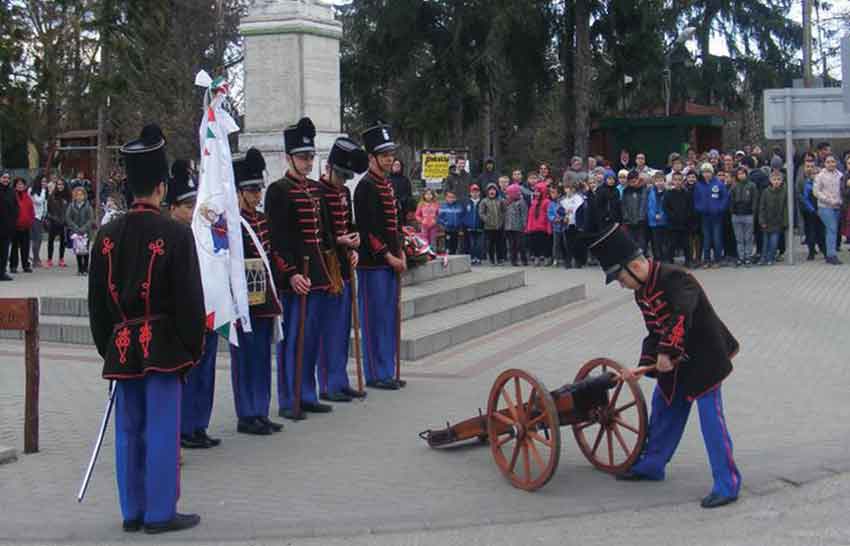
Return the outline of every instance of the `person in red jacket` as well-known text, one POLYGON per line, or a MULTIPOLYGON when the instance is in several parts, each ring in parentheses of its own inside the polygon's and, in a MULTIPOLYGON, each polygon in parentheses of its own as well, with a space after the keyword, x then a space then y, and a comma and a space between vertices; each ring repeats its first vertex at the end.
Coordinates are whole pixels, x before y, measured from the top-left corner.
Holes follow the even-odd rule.
POLYGON ((15 231, 11 249, 10 264, 10 269, 12 273, 16 273, 18 265, 18 255, 20 255, 20 260, 24 273, 32 273, 29 257, 30 251, 30 231, 35 219, 35 213, 33 201, 27 191, 27 187, 23 178, 17 177, 14 182, 15 192, 18 205, 18 213, 15 227, 15 231))
POLYGON ((526 230, 534 266, 550 264, 546 262, 551 261, 552 241, 552 227, 548 217, 549 200, 547 183, 539 182, 534 185, 534 191, 531 204, 528 211, 528 217, 526 230))

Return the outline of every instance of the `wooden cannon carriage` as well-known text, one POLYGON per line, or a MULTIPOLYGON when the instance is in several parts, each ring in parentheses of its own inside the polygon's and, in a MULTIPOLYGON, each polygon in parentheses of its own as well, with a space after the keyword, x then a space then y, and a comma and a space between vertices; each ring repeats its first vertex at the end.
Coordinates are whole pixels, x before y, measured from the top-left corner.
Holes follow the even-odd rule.
MULTIPOLYGON (((477 416, 439 430, 427 430, 419 434, 432 448, 440 448, 471 440, 488 441, 493 459, 504 476, 516 487, 529 491, 539 489, 551 479, 558 465, 561 451, 559 427, 570 425, 580 450, 594 467, 606 472, 617 474, 628 470, 638 457, 643 447, 647 430, 647 413, 645 400, 638 384, 638 375, 626 381, 621 376, 622 366, 613 360, 600 358, 586 363, 579 371, 574 382, 551 392, 532 374, 518 369, 509 369, 499 375, 489 393, 486 415, 480 411, 477 416)), ((650 371, 646 367, 639 372, 650 371)))

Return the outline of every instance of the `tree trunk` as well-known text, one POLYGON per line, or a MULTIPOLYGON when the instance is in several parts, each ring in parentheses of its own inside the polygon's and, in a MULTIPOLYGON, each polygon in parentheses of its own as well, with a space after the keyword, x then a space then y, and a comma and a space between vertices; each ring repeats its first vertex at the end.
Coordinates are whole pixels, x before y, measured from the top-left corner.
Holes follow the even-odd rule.
POLYGON ((574 149, 574 117, 575 111, 573 98, 574 94, 574 87, 573 83, 575 59, 574 41, 575 35, 575 10, 570 8, 570 3, 568 2, 565 9, 563 25, 563 34, 561 38, 560 59, 563 70, 562 99, 563 135, 564 139, 560 161, 563 166, 568 166, 570 157, 569 158, 566 151, 574 149))
POLYGON ((575 0, 575 34, 576 44, 575 49, 574 76, 575 134, 574 155, 585 158, 588 154, 590 106, 589 85, 590 59, 590 19, 589 0, 575 0))
POLYGON ((710 105, 712 96, 711 87, 711 76, 710 71, 713 65, 709 58, 710 56, 710 47, 711 25, 716 13, 711 8, 706 8, 703 13, 701 25, 698 30, 698 36, 699 46, 702 57, 702 71, 703 99, 705 105, 710 105))
MULTIPOLYGON (((108 84, 111 73, 111 54, 109 24, 111 11, 110 6, 111 0, 104 0, 102 15, 105 27, 101 30, 101 71, 100 78, 107 86, 102 85, 103 96, 99 97, 99 103, 97 113, 97 166, 95 182, 95 219, 100 219, 100 212, 103 184, 107 179, 110 167, 110 160, 108 152, 108 134, 107 130, 109 97, 108 84)), ((127 203, 128 208, 131 203, 127 203)))
POLYGON ((492 119, 492 97, 490 91, 485 88, 482 94, 483 99, 481 113, 481 148, 482 158, 485 159, 493 156, 492 141, 493 128, 492 119))

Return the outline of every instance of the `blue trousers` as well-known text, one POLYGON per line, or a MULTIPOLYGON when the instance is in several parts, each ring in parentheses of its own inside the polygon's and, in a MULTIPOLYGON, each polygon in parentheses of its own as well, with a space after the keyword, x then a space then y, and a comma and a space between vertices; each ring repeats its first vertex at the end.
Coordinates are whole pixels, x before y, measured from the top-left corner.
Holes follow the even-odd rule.
MULTIPOLYGON (((652 413, 649 426, 648 439, 640 458, 631 470, 635 473, 657 480, 664 479, 666 466, 673 456, 683 434, 692 404, 680 393, 676 394, 670 405, 666 403, 658 386, 655 387, 652 403, 652 413)), ((711 493, 731 497, 738 497, 741 485, 741 475, 734 461, 732 441, 727 428, 723 411, 721 389, 718 387, 697 398, 702 433, 712 472, 714 484, 711 493)))
POLYGON ((465 239, 466 251, 471 257, 471 259, 481 260, 484 256, 484 233, 480 230, 475 231, 467 230, 465 239))
POLYGON ((398 309, 396 297, 398 279, 395 273, 390 267, 375 269, 358 269, 359 306, 361 326, 361 341, 365 375, 367 382, 384 381, 395 377, 395 358, 397 349, 396 324, 398 309))
POLYGON ((781 233, 779 232, 771 232, 763 231, 762 234, 763 240, 761 262, 763 264, 775 261, 781 233))
POLYGON ((835 257, 837 254, 838 231, 840 224, 840 210, 822 207, 817 210, 818 216, 821 220, 825 228, 826 257, 835 257))
POLYGON ((714 254, 713 261, 718 262, 723 257, 724 239, 723 233, 724 219, 722 215, 717 216, 703 215, 702 220, 703 245, 704 259, 706 263, 712 261, 712 256, 711 251, 714 250, 714 254))
MULTIPOLYGON (((306 318, 304 326, 301 395, 301 403, 316 403, 318 399, 316 388, 316 362, 318 358, 321 336, 326 321, 336 310, 327 311, 327 300, 322 292, 316 291, 309 294, 306 298, 306 318)), ((279 409, 292 409, 294 400, 298 330, 300 321, 301 297, 292 293, 284 293, 282 299, 284 314, 284 340, 278 344, 278 372, 277 376, 279 409)))
POLYGON ((179 432, 181 397, 181 380, 178 374, 151 373, 143 378, 118 381, 115 398, 115 439, 116 469, 120 506, 124 520, 143 520, 145 524, 168 522, 175 516, 179 490, 179 432))
POLYGON ((271 343, 275 318, 252 318, 251 323, 253 332, 245 333, 240 327, 237 331, 239 346, 230 345, 231 363, 231 381, 233 389, 236 414, 239 420, 260 417, 268 417, 271 397, 271 343))
POLYGON ((325 308, 331 310, 323 322, 317 365, 321 394, 338 393, 350 387, 347 371, 351 331, 351 302, 350 281, 345 281, 343 294, 336 296, 325 293, 321 294, 326 300, 324 304, 325 308))
POLYGON ((187 375, 183 388, 181 415, 181 435, 191 435, 200 430, 206 430, 209 425, 212 412, 215 386, 215 367, 218 342, 218 333, 209 331, 206 335, 204 350, 201 360, 187 375))

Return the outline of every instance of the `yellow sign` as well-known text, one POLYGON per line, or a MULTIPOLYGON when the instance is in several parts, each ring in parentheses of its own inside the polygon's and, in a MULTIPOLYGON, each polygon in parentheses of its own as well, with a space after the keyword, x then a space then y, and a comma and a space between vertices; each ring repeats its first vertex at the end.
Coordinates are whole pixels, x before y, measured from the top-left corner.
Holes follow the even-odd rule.
POLYGON ((441 153, 422 154, 422 177, 426 180, 441 180, 449 176, 450 155, 441 153))

